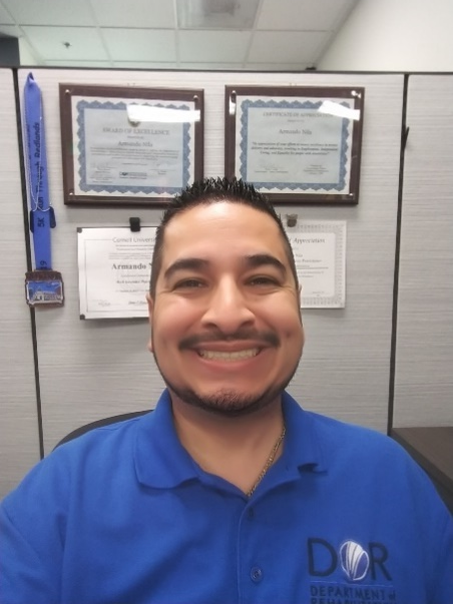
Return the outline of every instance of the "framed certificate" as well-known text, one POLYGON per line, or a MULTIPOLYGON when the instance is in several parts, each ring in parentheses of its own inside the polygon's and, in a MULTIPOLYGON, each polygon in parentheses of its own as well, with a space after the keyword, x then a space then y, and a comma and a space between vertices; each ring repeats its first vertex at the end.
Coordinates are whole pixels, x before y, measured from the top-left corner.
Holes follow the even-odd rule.
POLYGON ((203 90, 152 89, 131 87, 91 86, 68 84, 59 84, 64 193, 65 204, 135 206, 144 205, 161 206, 190 183, 203 176, 203 90))
POLYGON ((225 91, 225 172, 228 177, 236 177, 253 184, 257 190, 267 195, 272 202, 290 204, 323 203, 358 204, 359 194, 360 159, 365 88, 326 87, 322 88, 288 87, 226 86, 225 91))

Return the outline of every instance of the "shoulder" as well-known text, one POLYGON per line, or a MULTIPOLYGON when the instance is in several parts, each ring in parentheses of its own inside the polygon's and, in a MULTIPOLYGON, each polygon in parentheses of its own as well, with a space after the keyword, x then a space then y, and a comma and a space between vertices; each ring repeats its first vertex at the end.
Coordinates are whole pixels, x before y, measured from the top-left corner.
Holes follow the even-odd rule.
POLYGON ((322 449, 327 465, 333 468, 340 468, 359 474, 369 474, 382 479, 399 481, 400 479, 425 482, 427 477, 424 471, 412 458, 406 450, 391 437, 376 430, 344 422, 314 413, 310 413, 316 437, 322 449))
POLYGON ((101 468, 114 468, 121 472, 121 466, 132 463, 131 456, 134 447, 136 426, 147 416, 143 416, 114 424, 98 427, 58 446, 28 472, 16 489, 6 496, 3 502, 7 509, 14 509, 18 502, 27 500, 31 501, 37 498, 41 500, 65 501, 71 497, 73 485, 89 482, 94 484, 101 468))
POLYGON ((127 446, 133 440, 137 425, 147 417, 146 414, 103 425, 94 423, 92 428, 76 430, 67 437, 58 445, 48 457, 59 455, 75 456, 88 453, 93 449, 97 450, 105 448, 121 446, 127 446))
POLYGON ((309 413, 315 436, 321 451, 326 470, 334 480, 339 480, 343 484, 348 484, 351 489, 364 488, 376 497, 387 497, 389 501, 403 501, 420 512, 420 517, 427 516, 427 509, 441 510, 444 506, 431 480, 422 468, 399 443, 390 437, 375 430, 343 422, 314 413, 309 413))
POLYGON ((336 419, 312 412, 307 412, 310 417, 314 432, 327 456, 342 454, 347 457, 365 457, 369 460, 377 456, 382 461, 388 457, 392 458, 396 456, 402 460, 406 460, 410 458, 403 448, 390 437, 373 429, 341 421, 336 419))

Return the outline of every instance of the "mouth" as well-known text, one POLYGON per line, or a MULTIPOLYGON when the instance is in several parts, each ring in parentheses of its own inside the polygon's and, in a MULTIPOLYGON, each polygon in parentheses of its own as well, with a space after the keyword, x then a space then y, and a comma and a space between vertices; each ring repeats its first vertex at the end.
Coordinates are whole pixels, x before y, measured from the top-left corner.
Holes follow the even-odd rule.
POLYGON ((201 350, 198 351, 199 356, 205 359, 210 360, 217 360, 227 362, 232 362, 252 358, 256 356, 259 352, 259 348, 253 348, 237 351, 223 351, 201 350))

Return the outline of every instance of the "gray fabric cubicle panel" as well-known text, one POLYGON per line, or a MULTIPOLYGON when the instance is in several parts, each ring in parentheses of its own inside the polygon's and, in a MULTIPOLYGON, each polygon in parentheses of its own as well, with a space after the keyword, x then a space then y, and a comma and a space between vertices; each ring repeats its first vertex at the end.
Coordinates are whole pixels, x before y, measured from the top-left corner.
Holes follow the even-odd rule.
MULTIPOLYGON (((63 204, 58 89, 59 82, 151 87, 203 88, 205 92, 205 175, 215 176, 224 174, 224 86, 241 84, 323 86, 362 86, 366 87, 360 198, 358 207, 296 207, 301 220, 348 220, 347 261, 347 308, 340 310, 308 310, 304 313, 307 341, 303 362, 289 389, 304 407, 385 431, 387 422, 393 279, 397 206, 403 79, 401 75, 324 74, 318 73, 159 72, 34 69, 34 75, 43 92, 51 192, 58 223, 52 241, 55 268, 62 271, 65 281, 66 302, 64 308, 37 317, 37 330, 45 451, 49 452, 56 442, 77 426, 110 415, 153 407, 163 386, 163 382, 146 347, 149 330, 145 320, 101 321, 79 321, 77 282, 76 228, 80 226, 127 226, 129 215, 138 215, 146 226, 155 224, 161 212, 153 209, 91 209, 70 207, 63 204)), ((19 74, 22 87, 28 72, 22 69, 19 74)), ((282 215, 289 209, 281 208, 282 215)))
POLYGON ((453 425, 453 75, 410 75, 408 84, 407 125, 410 129, 406 148, 404 174, 399 283, 394 412, 394 426, 438 426, 453 425))
POLYGON ((0 463, 0 498, 13 488, 34 463, 39 461, 39 438, 32 336, 30 314, 24 295, 24 279, 27 268, 20 170, 13 75, 11 70, 0 69, 0 165, 2 219, 0 223, 0 256, 2 263, 0 306, 0 463))

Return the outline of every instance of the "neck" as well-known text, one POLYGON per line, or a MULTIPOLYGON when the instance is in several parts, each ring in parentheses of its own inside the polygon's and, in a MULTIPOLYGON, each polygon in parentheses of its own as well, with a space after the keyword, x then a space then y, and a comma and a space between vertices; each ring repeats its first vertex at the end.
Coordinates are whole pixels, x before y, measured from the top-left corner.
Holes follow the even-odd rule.
MULTIPOLYGON (((172 407, 176 430, 183 446, 204 471, 220 476, 247 493, 252 488, 266 463, 276 442, 281 435, 283 427, 283 417, 280 397, 265 408, 253 414, 231 418, 210 413, 185 403, 172 394, 172 407)), ((283 448, 283 443, 276 452, 275 461, 279 457, 283 448)))

